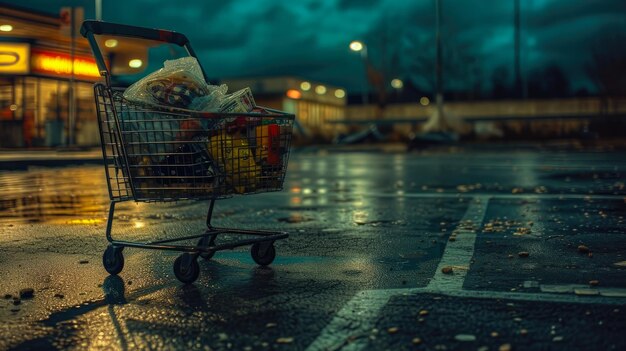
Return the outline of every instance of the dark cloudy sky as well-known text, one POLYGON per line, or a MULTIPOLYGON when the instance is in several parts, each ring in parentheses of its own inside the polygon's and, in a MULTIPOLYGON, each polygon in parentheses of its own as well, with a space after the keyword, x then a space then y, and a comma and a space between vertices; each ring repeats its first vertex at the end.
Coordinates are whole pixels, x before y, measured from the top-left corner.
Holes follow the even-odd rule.
MULTIPOLYGON (((359 56, 347 50, 350 40, 361 39, 366 41, 373 61, 392 75, 424 85, 431 81, 434 56, 434 0, 169 0, 103 0, 103 20, 115 22, 171 29, 188 35, 209 76, 222 78, 241 76, 292 75, 343 86, 354 92, 360 89, 364 74, 359 56)), ((591 86, 583 66, 589 61, 591 49, 614 31, 626 31, 626 0, 521 0, 522 71, 528 72, 549 64, 556 64, 564 71, 574 89, 591 86)), ((513 78, 513 0, 443 0, 443 37, 446 43, 444 56, 450 71, 446 77, 448 87, 468 85, 464 77, 472 76, 474 81, 481 80, 488 86, 496 68, 503 67, 507 77, 513 78)), ((87 18, 94 17, 94 1, 64 0, 39 0, 17 1, 10 0, 14 4, 56 13, 62 5, 84 6, 87 18)))

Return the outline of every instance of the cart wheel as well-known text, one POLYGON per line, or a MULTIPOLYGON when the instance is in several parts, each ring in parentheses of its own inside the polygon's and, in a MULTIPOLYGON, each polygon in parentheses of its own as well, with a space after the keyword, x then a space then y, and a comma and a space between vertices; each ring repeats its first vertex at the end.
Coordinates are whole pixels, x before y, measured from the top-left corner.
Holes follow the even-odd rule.
POLYGON ((175 259, 173 268, 176 278, 183 283, 187 284, 191 284, 198 278, 199 274, 199 265, 195 257, 188 253, 184 253, 175 259))
MULTIPOLYGON (((197 246, 204 247, 210 247, 215 246, 214 239, 213 237, 209 238, 210 237, 202 237, 198 242, 197 246)), ((201 257, 206 260, 210 260, 214 255, 215 251, 211 252, 200 252, 200 257, 201 257)))
POLYGON ((273 243, 270 243, 263 255, 261 255, 261 243, 254 243, 251 248, 251 255, 254 261, 258 264, 262 266, 266 266, 272 263, 276 256, 276 252, 273 243))
POLYGON ((105 251, 103 255, 103 265, 105 269, 108 273, 112 275, 116 275, 122 271, 124 266, 124 258, 122 252, 123 247, 116 247, 110 244, 105 251))

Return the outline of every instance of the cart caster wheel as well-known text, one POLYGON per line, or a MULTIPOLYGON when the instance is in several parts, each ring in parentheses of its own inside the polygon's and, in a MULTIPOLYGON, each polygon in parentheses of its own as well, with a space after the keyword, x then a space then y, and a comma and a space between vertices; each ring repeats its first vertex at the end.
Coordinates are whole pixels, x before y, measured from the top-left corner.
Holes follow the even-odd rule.
MULTIPOLYGON (((202 237, 198 242, 197 246, 204 247, 210 247, 215 246, 214 239, 213 237, 202 237)), ((200 252, 199 256, 206 260, 210 260, 214 255, 215 253, 214 251, 212 252, 200 252)))
POLYGON ((113 245, 109 245, 105 251, 103 255, 103 265, 105 269, 108 273, 112 275, 116 275, 120 273, 123 269, 124 265, 124 258, 122 252, 123 247, 114 247, 113 245))
POLYGON ((270 243, 267 247, 266 251, 261 256, 261 251, 262 243, 254 243, 251 248, 251 255, 254 261, 258 264, 262 266, 266 266, 272 263, 276 256, 276 252, 273 243, 270 243))
POLYGON ((191 284, 198 278, 199 274, 199 265, 197 261, 194 256, 188 253, 184 253, 175 259, 173 268, 176 278, 183 283, 187 284, 191 284))

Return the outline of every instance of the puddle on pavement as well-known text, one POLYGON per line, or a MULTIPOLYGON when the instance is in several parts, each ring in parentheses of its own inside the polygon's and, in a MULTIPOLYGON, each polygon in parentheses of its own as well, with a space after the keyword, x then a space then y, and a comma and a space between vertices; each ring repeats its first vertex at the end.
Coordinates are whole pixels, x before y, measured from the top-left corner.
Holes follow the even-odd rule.
POLYGON ((0 172, 0 223, 23 223, 46 222, 65 219, 82 224, 88 224, 104 220, 108 206, 108 197, 106 180, 101 166, 83 166, 81 167, 55 168, 32 168, 27 171, 12 171, 0 172))
MULTIPOLYGON (((50 223, 88 225, 105 223, 109 204, 109 200, 106 180, 102 166, 87 165, 58 168, 32 167, 24 171, 0 171, 0 224, 43 223, 50 223)), ((163 205, 156 210, 161 212, 146 211, 143 204, 135 204, 130 212, 120 208, 121 212, 116 212, 116 220, 125 221, 141 219, 150 220, 176 220, 187 219, 191 216, 195 218, 196 214, 191 211, 180 212, 172 209, 191 205, 182 203, 178 204, 163 205)))

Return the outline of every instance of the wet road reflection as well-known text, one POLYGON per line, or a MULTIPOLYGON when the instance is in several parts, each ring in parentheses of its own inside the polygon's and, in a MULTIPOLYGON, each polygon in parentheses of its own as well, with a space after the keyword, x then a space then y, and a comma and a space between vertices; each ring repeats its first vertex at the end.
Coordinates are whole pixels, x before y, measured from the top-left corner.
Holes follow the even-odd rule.
POLYGON ((0 172, 0 222, 22 223, 29 222, 52 222, 61 219, 79 224, 85 224, 98 223, 104 220, 108 196, 106 183, 101 166, 77 166, 64 168, 32 168, 27 171, 18 171, 0 172))
MULTIPOLYGON (((33 288, 35 296, 14 307, 8 299, 0 312, 6 337, 0 338, 0 350, 17 345, 17 349, 134 349, 191 349, 190 345, 211 345, 211 349, 278 349, 284 347, 275 341, 293 335, 292 349, 305 349, 360 290, 427 288, 451 242, 462 243, 474 229, 476 242, 472 265, 454 265, 455 270, 469 270, 463 288, 499 292, 520 291, 532 283, 536 291, 543 285, 584 284, 592 279, 601 281, 601 288, 624 288, 623 263, 626 162, 621 154, 488 153, 392 154, 308 154, 296 152, 291 159, 283 192, 236 197, 218 202, 215 226, 286 230, 291 238, 277 243, 278 257, 270 268, 257 267, 247 249, 219 252, 210 262, 202 262, 200 277, 194 286, 181 286, 172 273, 172 263, 178 253, 128 249, 125 268, 120 276, 108 276, 101 266, 102 253, 107 244, 103 234, 109 198, 102 166, 37 167, 22 171, 0 171, 0 272, 5 293, 17 295, 21 288, 33 288), (488 198, 483 220, 463 221, 475 197, 488 198), (582 255, 576 248, 584 242, 595 255, 582 255), (518 252, 531 254, 522 259, 518 252)), ((183 201, 171 204, 124 204, 114 220, 114 235, 121 240, 138 241, 188 236, 203 230, 207 203, 183 201)), ((473 302, 457 301, 445 307, 445 311, 458 311, 460 306, 473 306, 473 302)), ((404 310, 387 315, 408 316, 404 303, 395 306, 404 310)), ((406 320, 384 326, 408 325, 406 320)), ((564 310, 550 311, 556 317, 564 310)))
MULTIPOLYGON (((376 206, 377 200, 363 195, 370 193, 385 194, 396 198, 397 210, 402 210, 406 195, 427 193, 440 194, 484 193, 523 194, 591 194, 626 195, 623 171, 625 164, 618 154, 593 154, 521 153, 493 153, 393 154, 294 154, 291 159, 284 192, 270 199, 272 207, 318 207, 350 205, 362 209, 354 214, 354 223, 364 223, 374 220, 362 208, 376 206)), ((105 221, 108 201, 107 185, 102 167, 98 165, 86 165, 52 168, 32 167, 24 171, 0 171, 0 223, 58 222, 64 224, 97 224, 105 221)), ((145 225, 144 219, 169 219, 178 211, 144 215, 146 207, 140 206, 122 216, 124 220, 134 220, 133 224, 137 229, 145 225)), ((235 197, 232 203, 245 205, 249 197, 235 197)), ((177 208, 189 204, 172 204, 177 208)))

